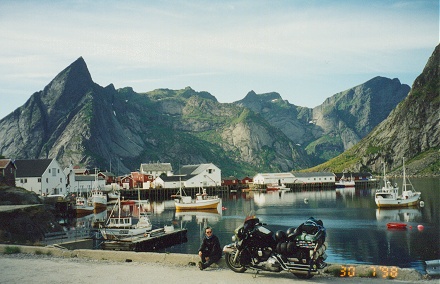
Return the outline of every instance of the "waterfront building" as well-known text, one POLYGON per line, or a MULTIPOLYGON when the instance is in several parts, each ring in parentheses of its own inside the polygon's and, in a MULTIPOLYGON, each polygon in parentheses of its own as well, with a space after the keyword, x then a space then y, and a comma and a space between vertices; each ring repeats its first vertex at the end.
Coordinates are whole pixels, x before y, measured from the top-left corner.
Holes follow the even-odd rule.
POLYGON ((29 160, 15 160, 16 168, 17 166, 15 183, 17 187, 22 187, 43 196, 52 195, 67 195, 66 180, 66 175, 58 163, 55 159, 31 159, 29 160))

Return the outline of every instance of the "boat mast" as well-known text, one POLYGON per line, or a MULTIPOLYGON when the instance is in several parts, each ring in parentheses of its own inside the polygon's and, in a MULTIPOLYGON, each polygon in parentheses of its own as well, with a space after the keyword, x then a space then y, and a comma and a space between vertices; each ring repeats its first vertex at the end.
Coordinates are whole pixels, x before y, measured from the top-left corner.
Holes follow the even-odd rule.
POLYGON ((406 178, 405 163, 405 159, 403 156, 403 177, 402 188, 402 192, 406 191, 406 178))

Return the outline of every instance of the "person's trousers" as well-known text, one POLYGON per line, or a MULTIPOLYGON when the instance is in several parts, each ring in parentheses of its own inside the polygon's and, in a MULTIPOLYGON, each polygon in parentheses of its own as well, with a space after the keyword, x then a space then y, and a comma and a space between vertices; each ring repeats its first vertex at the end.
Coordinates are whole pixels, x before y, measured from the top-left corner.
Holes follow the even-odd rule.
POLYGON ((205 268, 209 267, 211 264, 215 263, 220 260, 221 256, 213 255, 215 256, 208 256, 210 255, 206 253, 202 253, 201 260, 204 269, 205 268), (206 262, 205 257, 209 257, 209 260, 207 261, 206 262))

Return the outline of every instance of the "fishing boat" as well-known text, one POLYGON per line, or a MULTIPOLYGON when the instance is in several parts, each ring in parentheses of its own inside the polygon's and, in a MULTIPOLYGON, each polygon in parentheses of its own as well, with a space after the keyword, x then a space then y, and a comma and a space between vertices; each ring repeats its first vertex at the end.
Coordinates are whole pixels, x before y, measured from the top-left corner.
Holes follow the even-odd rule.
POLYGON ((95 176, 94 189, 92 190, 88 199, 89 199, 89 203, 93 205, 94 209, 99 211, 107 208, 107 195, 97 187, 97 181, 98 177, 96 173, 95 176))
POLYGON ((94 213, 94 207, 90 204, 88 202, 87 198, 86 198, 82 196, 77 196, 75 199, 75 203, 74 208, 77 216, 85 216, 94 213))
POLYGON ((267 185, 266 190, 266 192, 279 191, 288 191, 291 189, 287 187, 283 184, 269 184, 271 185, 267 185))
POLYGON ((113 190, 107 193, 109 202, 111 200, 117 200, 120 196, 120 192, 116 190, 113 190))
POLYGON ((343 172, 343 174, 339 181, 335 183, 336 188, 342 188, 351 187, 355 187, 355 182, 352 177, 351 175, 350 178, 346 178, 344 174, 343 172))
POLYGON ((100 230, 101 234, 105 240, 115 240, 123 238, 132 237, 143 235, 147 233, 152 230, 152 224, 150 219, 146 213, 139 213, 139 218, 135 224, 133 216, 121 216, 121 212, 122 212, 120 199, 118 199, 111 212, 110 215, 105 224, 100 230), (117 216, 114 216, 117 207, 118 211, 117 216))
POLYGON ((387 180, 385 173, 385 165, 384 168, 384 187, 381 189, 376 191, 375 196, 375 202, 378 207, 405 207, 417 205, 419 201, 421 196, 421 192, 416 192, 412 184, 406 176, 405 165, 405 161, 403 157, 403 181, 402 194, 399 194, 399 189, 396 184, 393 186, 389 180, 387 180))
POLYGON ((200 192, 196 194, 196 198, 192 200, 192 197, 181 193, 184 193, 184 189, 180 188, 177 194, 172 196, 175 202, 175 207, 177 211, 182 210, 192 210, 190 211, 199 210, 208 210, 217 209, 220 204, 221 200, 218 196, 209 196, 206 191, 203 187, 200 192))
POLYGON ((107 197, 102 191, 98 189, 95 189, 91 191, 91 194, 89 198, 90 203, 92 204, 95 210, 105 209, 107 206, 107 197))

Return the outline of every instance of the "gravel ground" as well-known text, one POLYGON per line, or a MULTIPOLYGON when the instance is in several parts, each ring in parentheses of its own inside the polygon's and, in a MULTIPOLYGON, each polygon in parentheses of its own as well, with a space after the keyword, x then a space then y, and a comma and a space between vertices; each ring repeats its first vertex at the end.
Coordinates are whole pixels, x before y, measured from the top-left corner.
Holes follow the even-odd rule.
MULTIPOLYGON (((286 283, 323 283, 382 283, 392 281, 389 283, 415 283, 410 281, 362 278, 337 278, 326 275, 318 275, 309 280, 302 280, 287 272, 276 273, 262 272, 256 274, 250 270, 244 273, 235 273, 225 268, 214 267, 201 271, 196 266, 186 265, 177 265, 158 263, 122 262, 99 260, 92 260, 81 258, 66 258, 40 255, 22 254, 0 254, 0 283, 78 283, 121 283, 125 282, 134 283, 177 283, 181 284, 188 283, 256 283, 275 283, 279 284, 286 283)), ((421 280, 416 283, 439 283, 435 281, 421 280)))

